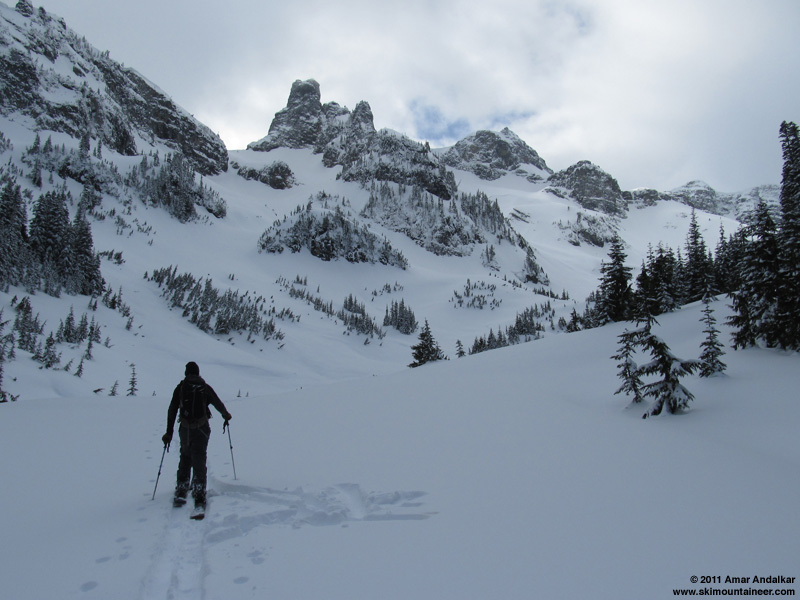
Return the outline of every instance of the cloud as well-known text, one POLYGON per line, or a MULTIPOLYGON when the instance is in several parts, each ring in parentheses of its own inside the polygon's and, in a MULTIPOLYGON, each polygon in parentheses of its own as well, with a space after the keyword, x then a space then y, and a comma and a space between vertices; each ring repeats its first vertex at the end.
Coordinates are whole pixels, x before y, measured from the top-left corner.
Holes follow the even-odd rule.
POLYGON ((780 159, 777 130, 782 119, 800 121, 800 47, 795 40, 800 27, 800 4, 795 0, 671 0, 495 0, 488 4, 460 0, 410 0, 400 3, 366 1, 278 0, 140 0, 136 3, 97 3, 93 0, 48 0, 46 9, 66 17, 68 24, 95 45, 142 72, 223 137, 230 148, 240 148, 266 134, 274 113, 284 107, 293 80, 313 77, 320 82, 323 102, 333 100, 352 108, 361 99, 371 103, 377 128, 387 127, 437 143, 477 129, 511 127, 557 170, 587 158, 613 174, 625 189, 644 186, 668 189, 699 178, 726 192, 780 180, 780 159))
POLYGON ((412 100, 410 108, 415 120, 414 131, 416 137, 432 142, 436 145, 441 146, 451 145, 471 132, 470 123, 464 118, 449 121, 438 107, 427 104, 421 100, 412 100))

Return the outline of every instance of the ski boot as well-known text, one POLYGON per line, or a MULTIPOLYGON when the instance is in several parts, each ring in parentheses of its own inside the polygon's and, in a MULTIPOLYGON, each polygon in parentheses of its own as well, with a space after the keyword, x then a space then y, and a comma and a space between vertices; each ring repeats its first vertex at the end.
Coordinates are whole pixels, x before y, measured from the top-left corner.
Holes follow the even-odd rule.
POLYGON ((173 502, 173 507, 181 507, 186 504, 189 487, 189 482, 179 482, 176 486, 173 502))
POLYGON ((201 520, 205 517, 206 501, 206 490, 204 485, 198 484, 194 484, 192 494, 194 498, 195 505, 190 518, 197 520, 201 520))

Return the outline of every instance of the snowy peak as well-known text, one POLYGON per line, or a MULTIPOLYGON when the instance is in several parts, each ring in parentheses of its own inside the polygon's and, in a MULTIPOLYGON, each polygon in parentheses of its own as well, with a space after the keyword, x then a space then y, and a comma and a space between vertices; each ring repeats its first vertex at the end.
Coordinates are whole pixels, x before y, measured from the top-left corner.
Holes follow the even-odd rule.
POLYGON ((554 173, 540 156, 518 136, 506 127, 500 132, 481 130, 459 141, 441 156, 448 166, 472 172, 482 179, 492 181, 510 172, 515 172, 533 181, 539 181, 554 173))
POLYGON ((125 68, 111 59, 107 52, 100 52, 67 27, 63 19, 49 15, 42 7, 35 11, 28 0, 17 2, 15 11, 0 3, 0 113, 33 129, 62 132, 79 139, 87 132, 105 146, 124 155, 134 155, 154 140, 159 140, 171 148, 184 154, 196 170, 204 174, 217 174, 227 169, 227 151, 221 139, 179 107, 162 91, 133 70, 125 68))
POLYGON ((703 181, 695 180, 668 192, 668 195, 677 200, 692 207, 710 212, 714 212, 718 211, 718 195, 715 189, 703 181))
POLYGON ((269 129, 268 135, 261 139, 248 145, 248 149, 267 152, 279 148, 301 149, 306 148, 321 152, 334 139, 344 134, 354 135, 358 137, 368 136, 375 133, 371 108, 365 101, 359 102, 353 112, 335 102, 321 104, 320 84, 312 78, 304 81, 298 79, 292 84, 286 107, 276 113, 269 129))
POLYGON ((323 117, 319 83, 312 79, 304 81, 296 80, 292 85, 286 107, 277 112, 270 126, 268 135, 260 140, 248 145, 248 149, 267 151, 280 147, 295 148, 304 148, 313 147, 321 133, 323 117))
POLYGON ((623 194, 634 207, 643 208, 654 205, 660 201, 676 201, 696 209, 719 215, 732 217, 742 221, 757 205, 762 200, 771 206, 777 207, 779 203, 780 187, 776 185, 765 185, 756 187, 744 192, 734 193, 719 192, 705 182, 696 180, 666 192, 661 192, 648 188, 640 188, 623 194))
POLYGON ((312 79, 304 81, 297 80, 293 83, 287 106, 275 115, 267 136, 248 145, 248 149, 267 152, 278 148, 309 149, 322 154, 323 164, 330 168, 342 166, 341 178, 346 181, 356 181, 365 186, 374 180, 417 186, 443 199, 451 199, 456 193, 455 178, 428 146, 412 140, 406 136, 390 130, 375 131, 372 110, 366 101, 359 102, 353 112, 335 102, 321 104, 319 83, 312 79))
POLYGON ((611 215, 623 215, 628 207, 617 180, 599 167, 588 160, 584 160, 577 163, 560 172, 553 174, 548 180, 548 191, 560 196, 570 196, 584 208, 601 212, 611 215))

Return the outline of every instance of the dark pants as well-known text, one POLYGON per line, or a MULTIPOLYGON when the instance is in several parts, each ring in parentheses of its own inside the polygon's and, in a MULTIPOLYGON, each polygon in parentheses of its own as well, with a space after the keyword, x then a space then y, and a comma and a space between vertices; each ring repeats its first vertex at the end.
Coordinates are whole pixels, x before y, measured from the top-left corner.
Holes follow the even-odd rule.
POLYGON ((207 449, 210 433, 210 427, 207 422, 204 426, 194 429, 183 426, 179 427, 180 443, 180 457, 177 475, 177 486, 182 487, 188 487, 192 475, 191 486, 193 495, 197 498, 200 493, 204 500, 206 487, 207 471, 206 463, 207 457, 207 449))

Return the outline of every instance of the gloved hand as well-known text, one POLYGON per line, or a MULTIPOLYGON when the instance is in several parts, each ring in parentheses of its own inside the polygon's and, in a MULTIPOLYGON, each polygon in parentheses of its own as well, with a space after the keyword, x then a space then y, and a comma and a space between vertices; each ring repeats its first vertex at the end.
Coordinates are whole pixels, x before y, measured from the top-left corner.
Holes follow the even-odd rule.
POLYGON ((162 436, 162 440, 165 445, 169 445, 171 442, 172 438, 172 434, 168 432, 162 436))
POLYGON ((228 421, 232 419, 232 416, 228 411, 223 417, 225 421, 228 421))

